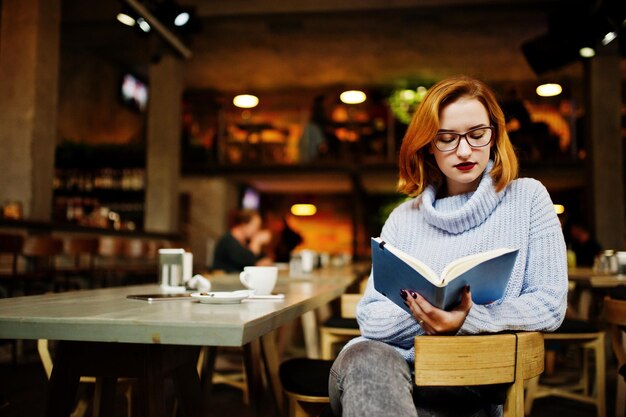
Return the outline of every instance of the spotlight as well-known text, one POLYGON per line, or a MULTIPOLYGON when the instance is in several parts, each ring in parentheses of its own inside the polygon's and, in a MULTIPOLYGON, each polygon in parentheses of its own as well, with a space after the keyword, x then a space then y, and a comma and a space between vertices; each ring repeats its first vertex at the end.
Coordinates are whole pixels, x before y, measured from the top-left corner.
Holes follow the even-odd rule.
POLYGON ((136 22, 134 18, 128 14, 124 12, 119 12, 116 18, 119 22, 123 24, 131 27, 135 25, 136 22))
POLYGON ((174 25, 178 27, 184 26, 185 25, 189 22, 190 18, 190 13, 185 11, 180 13, 175 17, 174 21, 174 25))
POLYGON ((363 103, 366 99, 366 95, 364 92, 357 90, 344 91, 344 92, 340 94, 340 99, 343 103, 348 104, 358 104, 363 103))
POLYGON ((594 48, 592 48, 587 46, 579 49, 579 55, 584 58, 590 58, 594 57, 596 53, 595 52, 594 48))
POLYGON ((298 216, 312 216, 316 214, 317 212, 317 207, 313 204, 304 203, 301 203, 292 205, 290 210, 293 215, 298 216))
POLYGON ((150 32, 151 28, 148 22, 142 17, 141 17, 137 19, 137 23, 139 27, 142 31, 146 33, 150 32))
POLYGON ((550 97, 559 95, 562 91, 562 89, 561 85, 553 83, 548 83, 540 85, 536 88, 536 94, 542 97, 550 97))
POLYGON ((175 1, 171 0, 164 0, 153 6, 152 9, 154 13, 159 19, 162 22, 166 25, 172 25, 177 28, 187 27, 192 25, 194 18, 194 11, 192 8, 182 7, 175 1))
POLYGON ((607 33, 606 34, 601 41, 602 45, 605 46, 607 45, 615 39, 617 38, 617 33, 613 31, 607 33))
POLYGON ((184 11, 171 0, 165 0, 160 4, 138 0, 122 0, 125 4, 123 11, 117 15, 117 20, 126 25, 131 26, 137 26, 141 32, 146 34, 152 32, 152 29, 174 48, 182 57, 188 59, 193 55, 190 49, 182 42, 174 31, 174 19, 178 16, 178 24, 185 26, 185 32, 189 32, 190 21, 193 20, 190 12, 183 13, 184 11), (171 19, 166 19, 162 17, 162 10, 174 10, 171 19))
POLYGON ((243 95, 238 95, 233 99, 233 103, 236 107, 243 108, 252 108, 258 106, 259 101, 258 97, 248 94, 241 94, 243 95))

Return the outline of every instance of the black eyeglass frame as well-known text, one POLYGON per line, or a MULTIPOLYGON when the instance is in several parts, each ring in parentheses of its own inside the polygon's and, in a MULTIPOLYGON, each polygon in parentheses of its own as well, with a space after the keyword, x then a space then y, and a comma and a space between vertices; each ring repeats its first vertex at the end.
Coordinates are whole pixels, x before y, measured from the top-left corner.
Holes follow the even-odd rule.
POLYGON ((469 130, 464 133, 449 132, 445 132, 439 133, 434 137, 432 141, 435 147, 441 152, 451 152, 456 151, 461 142, 461 140, 463 137, 471 148, 481 148, 489 145, 492 141, 495 130, 495 126, 481 126, 469 130), (472 145, 469 141, 467 135, 477 130, 482 130, 480 129, 485 129, 490 130, 490 139, 486 144, 482 145, 472 145), (437 142, 436 137, 441 134, 450 134, 458 136, 458 141, 455 147, 451 149, 442 150, 437 146, 437 142))

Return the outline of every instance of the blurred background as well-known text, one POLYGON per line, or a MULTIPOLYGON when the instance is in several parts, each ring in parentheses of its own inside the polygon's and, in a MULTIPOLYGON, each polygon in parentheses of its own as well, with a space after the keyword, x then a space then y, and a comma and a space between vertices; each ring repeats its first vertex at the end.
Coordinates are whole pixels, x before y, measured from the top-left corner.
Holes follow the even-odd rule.
POLYGON ((0 119, 0 160, 8 172, 0 187, 4 217, 98 228, 179 234, 192 248, 196 262, 207 263, 212 241, 225 232, 228 212, 243 207, 260 209, 269 227, 279 229, 283 216, 304 238, 303 247, 367 257, 370 237, 377 235, 390 209, 404 198, 396 193, 397 153, 412 113, 429 87, 446 76, 463 73, 483 80, 494 88, 506 114, 508 131, 521 159, 522 175, 540 179, 547 187, 564 220, 576 219, 595 231, 604 247, 624 247, 624 137, 626 133, 625 2, 616 0, 537 1, 493 0, 302 1, 104 0, 99 2, 30 0, 21 2, 3 0, 0 45, 0 99, 4 113, 0 119), (315 212, 292 214, 293 204, 312 204, 315 212))

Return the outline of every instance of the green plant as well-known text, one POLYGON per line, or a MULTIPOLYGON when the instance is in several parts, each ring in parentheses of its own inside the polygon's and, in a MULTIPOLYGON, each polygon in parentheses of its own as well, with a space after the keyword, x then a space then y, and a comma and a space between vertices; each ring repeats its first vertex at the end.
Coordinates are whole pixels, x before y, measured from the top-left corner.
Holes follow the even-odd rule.
POLYGON ((419 103, 421 103, 427 91, 425 87, 421 86, 414 90, 408 89, 397 89, 393 91, 388 99, 388 102, 391 110, 395 117, 401 122, 405 124, 409 124, 413 114, 419 103))

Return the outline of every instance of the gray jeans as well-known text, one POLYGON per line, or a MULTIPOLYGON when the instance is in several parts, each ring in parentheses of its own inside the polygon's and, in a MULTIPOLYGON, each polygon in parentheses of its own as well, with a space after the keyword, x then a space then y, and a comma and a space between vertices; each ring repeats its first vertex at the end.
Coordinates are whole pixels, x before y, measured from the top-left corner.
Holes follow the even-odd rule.
POLYGON ((501 407, 488 405, 477 390, 469 387, 421 387, 414 390, 414 384, 410 366, 396 350, 385 343, 374 341, 363 341, 345 348, 336 359, 331 370, 329 381, 330 404, 335 417, 372 416, 388 415, 414 417, 429 417, 496 416, 501 414, 501 407))

